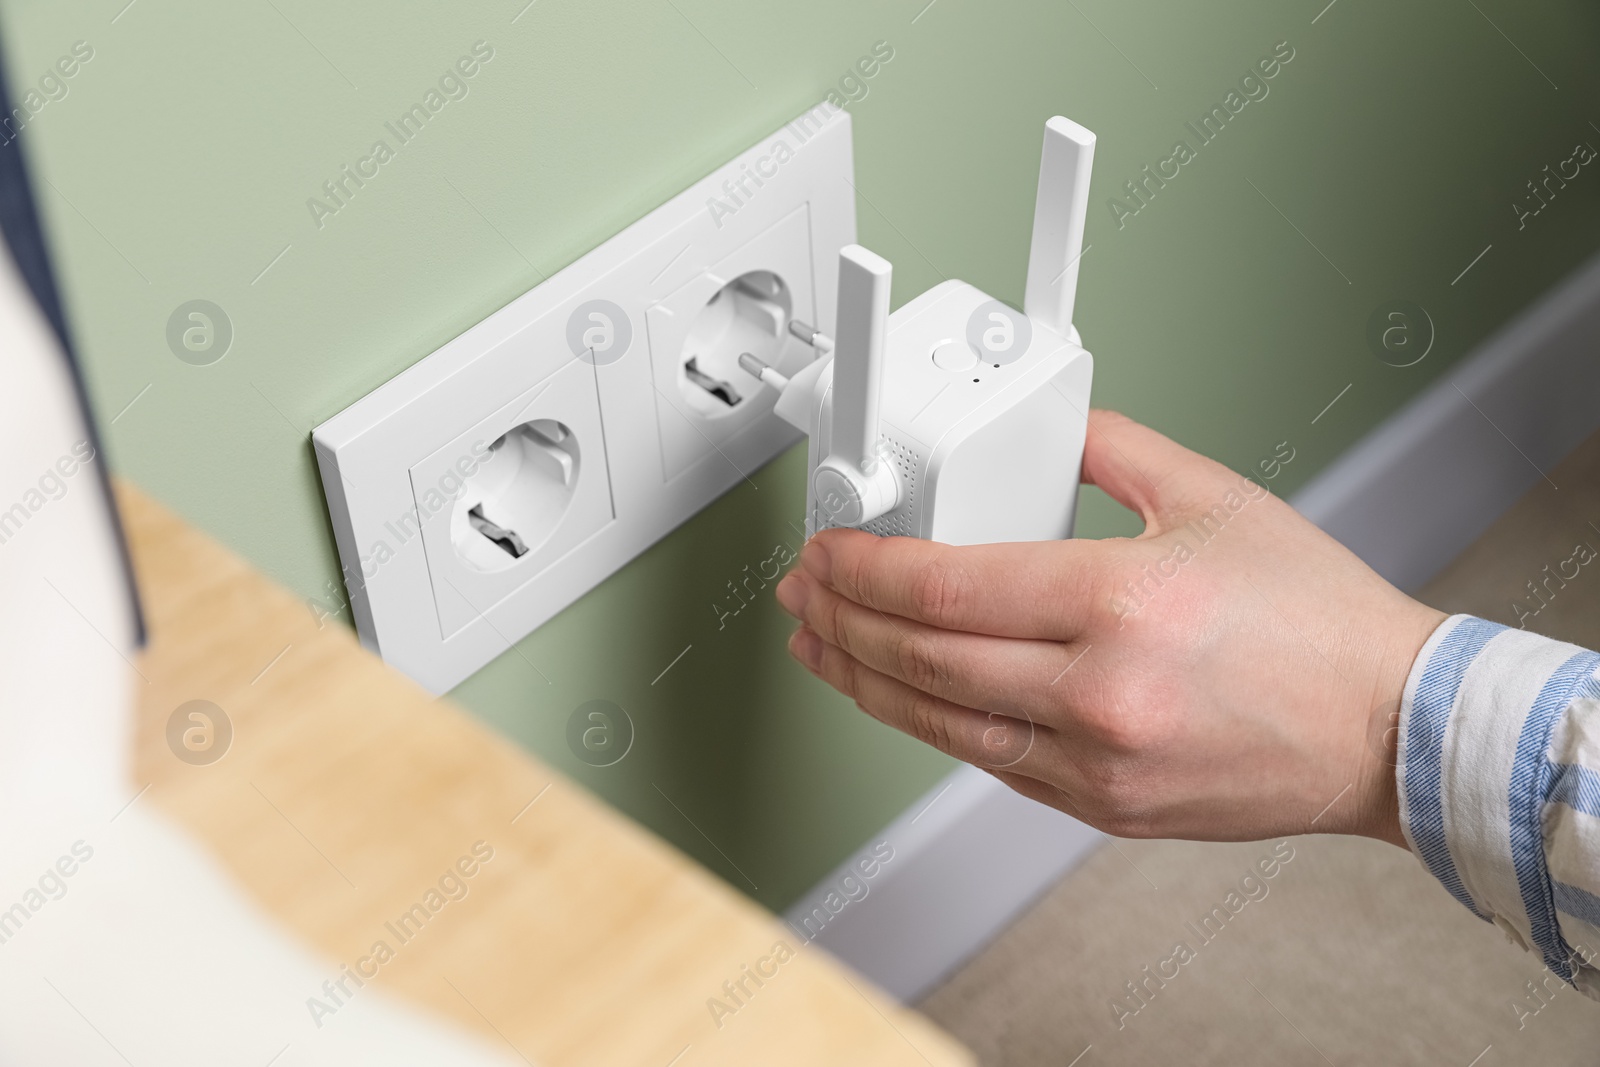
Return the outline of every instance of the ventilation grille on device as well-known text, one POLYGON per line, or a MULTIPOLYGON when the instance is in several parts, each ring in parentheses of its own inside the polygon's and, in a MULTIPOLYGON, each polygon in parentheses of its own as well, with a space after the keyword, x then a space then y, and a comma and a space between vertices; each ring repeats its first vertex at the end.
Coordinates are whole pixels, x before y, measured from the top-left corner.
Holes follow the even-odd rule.
POLYGON ((881 460, 894 463, 899 467, 904 498, 894 510, 862 526, 864 530, 878 536, 917 536, 916 499, 917 475, 921 460, 913 450, 889 437, 880 437, 877 450, 881 460))

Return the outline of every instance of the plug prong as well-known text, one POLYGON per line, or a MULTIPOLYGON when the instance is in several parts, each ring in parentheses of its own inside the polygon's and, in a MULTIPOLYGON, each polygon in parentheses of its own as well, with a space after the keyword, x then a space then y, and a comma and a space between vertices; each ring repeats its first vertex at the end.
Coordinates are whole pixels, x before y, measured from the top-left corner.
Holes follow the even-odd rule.
POLYGON ((739 366, 747 373, 781 392, 789 384, 789 379, 762 361, 751 353, 746 352, 739 356, 739 366))
POLYGON ((832 338, 801 320, 791 319, 788 326, 789 332, 795 337, 824 355, 832 352, 834 348, 834 342, 832 338))

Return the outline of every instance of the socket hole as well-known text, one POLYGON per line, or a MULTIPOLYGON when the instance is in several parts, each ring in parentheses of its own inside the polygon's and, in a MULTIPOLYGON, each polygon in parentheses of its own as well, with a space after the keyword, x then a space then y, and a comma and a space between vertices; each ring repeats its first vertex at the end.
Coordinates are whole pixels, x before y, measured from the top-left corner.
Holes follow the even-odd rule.
POLYGON ((761 389, 761 382, 738 365, 740 354, 749 353, 770 366, 777 366, 788 340, 787 326, 792 310, 792 297, 783 279, 769 271, 755 271, 743 274, 717 291, 697 316, 688 333, 679 368, 679 388, 690 408, 703 417, 714 418, 728 415, 761 389))
POLYGON ((451 520, 451 540, 459 556, 472 567, 488 572, 506 569, 533 552, 551 538, 572 504, 581 464, 577 439, 565 424, 548 418, 526 422, 496 440, 466 480, 451 520))

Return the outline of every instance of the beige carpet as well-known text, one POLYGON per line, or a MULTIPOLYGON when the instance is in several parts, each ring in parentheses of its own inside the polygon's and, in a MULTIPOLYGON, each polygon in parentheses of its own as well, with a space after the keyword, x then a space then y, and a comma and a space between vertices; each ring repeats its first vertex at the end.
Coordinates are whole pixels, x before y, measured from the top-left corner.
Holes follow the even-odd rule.
MULTIPOLYGON (((1217 932, 1194 929, 1273 848, 1273 842, 1219 845, 1169 841, 1112 841, 1051 890, 1001 937, 922 1001, 921 1009, 974 1049, 983 1064, 1100 1067, 1119 1064, 1512 1065, 1600 1064, 1600 1005, 1551 980, 1540 1002, 1527 985, 1550 977, 1535 960, 1456 904, 1408 852, 1367 840, 1313 836, 1290 839, 1294 858, 1245 888, 1254 897, 1217 932), (1193 958, 1166 963, 1180 940, 1193 949, 1193 958), (1144 983, 1144 1004, 1130 996, 1128 982, 1144 983)), ((1581 542, 1600 550, 1600 439, 1598 434, 1553 471, 1420 595, 1443 610, 1467 612, 1515 625, 1517 600, 1536 608, 1526 583, 1553 574, 1581 542)), ((1562 586, 1555 581, 1528 629, 1600 648, 1600 563, 1599 558, 1562 586)))

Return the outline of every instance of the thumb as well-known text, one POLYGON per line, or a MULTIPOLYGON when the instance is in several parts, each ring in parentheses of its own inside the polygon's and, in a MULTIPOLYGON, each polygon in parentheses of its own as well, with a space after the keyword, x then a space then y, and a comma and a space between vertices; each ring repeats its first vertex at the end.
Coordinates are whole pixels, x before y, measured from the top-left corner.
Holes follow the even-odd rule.
POLYGON ((1173 520, 1185 514, 1194 502, 1215 491, 1231 473, 1226 468, 1118 412, 1093 408, 1089 415, 1082 474, 1083 483, 1098 486, 1120 504, 1140 514, 1150 535, 1179 524, 1173 520))

